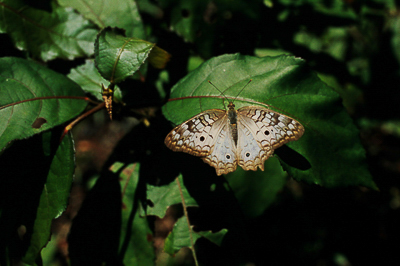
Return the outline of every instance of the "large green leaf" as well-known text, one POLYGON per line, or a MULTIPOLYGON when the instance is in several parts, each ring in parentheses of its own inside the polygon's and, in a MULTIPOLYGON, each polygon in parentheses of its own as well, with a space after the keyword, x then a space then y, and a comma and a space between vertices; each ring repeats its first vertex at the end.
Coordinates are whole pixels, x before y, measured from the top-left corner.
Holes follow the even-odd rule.
POLYGON ((54 7, 52 13, 37 9, 31 8, 24 3, 24 1, 18 0, 2 0, 0 3, 0 32, 5 32, 9 34, 15 43, 16 47, 27 51, 37 58, 41 58, 44 62, 55 58, 72 59, 76 57, 89 56, 93 54, 93 44, 97 32, 94 28, 94 25, 90 23, 81 16, 70 9, 54 7))
POLYGON ((103 0, 91 1, 69 0, 58 0, 61 6, 72 7, 75 9, 86 18, 91 20, 100 28, 107 26, 117 27, 125 29, 127 36, 143 39, 145 38, 145 33, 143 23, 139 13, 137 5, 135 1, 117 0, 103 0))
POLYGON ((237 108, 252 105, 267 106, 274 110, 297 119, 306 128, 302 139, 286 144, 297 153, 297 158, 303 158, 309 162, 296 166, 302 170, 290 166, 282 161, 285 170, 296 179, 329 187, 353 185, 358 185, 376 188, 365 162, 365 152, 360 142, 357 129, 341 104, 341 100, 337 93, 320 80, 315 73, 311 72, 306 65, 304 60, 291 56, 266 57, 260 58, 236 54, 217 57, 204 63, 197 69, 193 71, 175 85, 171 92, 171 98, 167 104, 163 106, 163 114, 171 121, 178 124, 205 110, 214 108, 225 109, 229 101, 234 101, 237 108), (207 82, 212 82, 223 94, 207 82))
MULTIPOLYGON (((53 220, 62 214, 62 212, 66 209, 71 188, 75 168, 74 153, 74 146, 71 134, 67 134, 63 139, 55 154, 50 167, 48 176, 41 195, 36 215, 30 245, 22 260, 29 264, 33 264, 38 255, 43 247, 47 244, 50 239, 51 233, 51 225, 53 220)), ((43 141, 44 145, 49 144, 52 132, 45 132, 43 135, 43 141)), ((43 150, 47 150, 45 146, 43 150)))
POLYGON ((274 201, 278 193, 282 190, 286 183, 287 179, 287 174, 282 169, 277 158, 276 157, 272 157, 265 162, 265 172, 258 171, 256 172, 247 172, 239 168, 234 173, 230 174, 227 180, 233 191, 239 203, 244 214, 250 217, 255 217, 261 215, 274 201))
POLYGON ((69 79, 62 75, 34 62, 18 58, 0 58, 0 150, 4 148, 11 140, 26 138, 65 122, 77 116, 87 105, 83 92, 79 86, 69 79))

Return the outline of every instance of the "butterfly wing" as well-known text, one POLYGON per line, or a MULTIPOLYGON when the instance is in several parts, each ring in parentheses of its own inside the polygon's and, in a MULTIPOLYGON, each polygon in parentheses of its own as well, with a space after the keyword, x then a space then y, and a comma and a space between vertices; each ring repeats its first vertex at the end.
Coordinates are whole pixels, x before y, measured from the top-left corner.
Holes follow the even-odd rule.
POLYGON ((221 130, 223 126, 224 118, 226 118, 226 111, 218 109, 210 109, 195 116, 175 127, 166 137, 164 142, 167 147, 174 151, 179 151, 189 153, 189 154, 202 157, 210 154, 217 139, 218 134, 221 130))
POLYGON ((299 139, 304 134, 304 127, 297 121, 289 117, 266 108, 255 106, 249 106, 238 109, 238 148, 237 152, 239 156, 239 165, 246 170, 256 170, 258 165, 263 171, 264 165, 264 161, 273 155, 273 150, 291 141, 299 139))
POLYGON ((204 162, 208 163, 210 165, 216 169, 217 175, 227 174, 236 170, 237 166, 237 160, 236 147, 233 140, 232 135, 231 128, 230 128, 227 116, 223 118, 223 126, 219 132, 213 149, 211 153, 207 156, 202 158, 204 162))
POLYGON ((239 158, 238 163, 244 170, 251 170, 256 171, 258 166, 262 170, 264 170, 264 161, 273 155, 273 151, 271 147, 261 147, 260 142, 257 141, 253 133, 254 130, 251 130, 250 127, 255 127, 254 122, 250 118, 246 117, 241 117, 238 121, 238 140, 237 153, 239 158))

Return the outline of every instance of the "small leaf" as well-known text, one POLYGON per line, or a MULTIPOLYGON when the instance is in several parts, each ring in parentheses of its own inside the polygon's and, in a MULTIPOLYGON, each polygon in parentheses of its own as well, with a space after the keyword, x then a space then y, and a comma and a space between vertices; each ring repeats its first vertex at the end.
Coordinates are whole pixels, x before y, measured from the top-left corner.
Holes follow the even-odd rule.
POLYGON ((122 81, 136 72, 146 60, 151 50, 156 45, 139 39, 125 37, 122 30, 114 28, 106 27, 99 33, 95 43, 95 58, 96 66, 102 76, 111 82, 116 84, 122 81))
MULTIPOLYGON (((181 194, 180 196, 179 188, 176 181, 174 181, 167 185, 158 187, 147 184, 147 199, 152 202, 152 206, 147 206, 147 215, 155 215, 161 218, 165 217, 166 210, 172 205, 182 203, 181 194)), ((191 197, 186 188, 182 185, 182 191, 185 202, 187 207, 197 207, 198 205, 196 201, 191 197)), ((184 184, 183 180, 181 175, 178 177, 180 184, 184 184)))
POLYGON ((221 246, 223 240, 225 236, 228 231, 228 229, 222 229, 219 231, 214 233, 210 231, 193 232, 196 234, 207 239, 213 243, 219 246, 221 246))
MULTIPOLYGON (((155 44, 139 39, 131 37, 132 38, 125 37, 124 33, 121 29, 106 27, 98 35, 95 44, 95 60, 97 69, 103 77, 111 82, 116 84, 124 80, 135 73, 144 64, 153 48, 155 47, 155 44)), ((163 61, 159 58, 164 58, 166 57, 165 53, 161 53, 159 48, 153 59, 153 63, 157 66, 161 66, 163 61)))
MULTIPOLYGON (((186 217, 180 217, 176 223, 172 231, 168 236, 165 241, 164 250, 167 254, 173 255, 178 252, 181 248, 186 247, 192 248, 189 229, 186 217)), ((228 231, 227 229, 223 229, 218 232, 214 233, 208 231, 196 232, 192 230, 192 236, 194 245, 199 238, 203 237, 209 240, 218 246, 221 245, 223 239, 225 235, 228 231)))
POLYGON ((154 67, 160 69, 165 68, 166 64, 170 59, 171 55, 169 53, 162 49, 157 46, 153 46, 155 47, 151 50, 149 57, 149 63, 154 67))
POLYGON ((40 58, 44 61, 60 58, 72 60, 76 57, 89 56, 93 54, 93 43, 97 32, 92 24, 71 9, 62 8, 54 6, 52 13, 29 7, 21 0, 3 0, 0 4, 0 32, 5 32, 9 34, 13 40, 17 48, 28 51, 36 58, 40 58))
POLYGON ((18 58, 0 58, 0 150, 4 148, 11 140, 26 138, 61 124, 77 116, 87 105, 83 92, 78 85, 62 75, 34 62, 18 58), (39 118, 43 119, 40 128, 37 123, 39 118))
MULTIPOLYGON (((94 63, 94 60, 86 60, 84 65, 79 66, 71 70, 70 75, 69 73, 67 77, 79 84, 84 91, 91 94, 99 100, 102 100, 101 90, 102 86, 100 85, 104 84, 105 85, 110 83, 102 77, 97 70, 94 63)), ((116 85, 114 88, 114 100, 121 101, 122 99, 122 94, 120 88, 116 85)))

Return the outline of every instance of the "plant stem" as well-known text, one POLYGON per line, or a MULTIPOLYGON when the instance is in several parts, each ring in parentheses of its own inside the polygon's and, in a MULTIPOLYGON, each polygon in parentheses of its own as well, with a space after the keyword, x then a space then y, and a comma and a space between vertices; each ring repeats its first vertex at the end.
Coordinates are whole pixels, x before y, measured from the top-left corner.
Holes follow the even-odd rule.
POLYGON ((192 238, 193 232, 190 223, 186 205, 183 194, 181 185, 178 177, 177 176, 176 181, 178 185, 181 198, 184 212, 184 214, 187 219, 188 227, 189 231, 189 235, 191 243, 191 248, 193 256, 194 261, 196 266, 199 266, 194 246, 193 237, 192 238))

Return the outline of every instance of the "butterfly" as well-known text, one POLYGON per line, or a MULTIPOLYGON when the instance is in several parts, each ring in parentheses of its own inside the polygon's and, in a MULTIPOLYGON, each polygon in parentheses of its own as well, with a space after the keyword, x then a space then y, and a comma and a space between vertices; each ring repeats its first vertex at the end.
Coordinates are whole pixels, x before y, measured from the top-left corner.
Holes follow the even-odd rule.
POLYGON ((198 114, 174 128, 166 137, 164 142, 167 147, 176 152, 184 152, 196 156, 201 157, 203 161, 216 169, 217 175, 227 174, 236 170, 238 164, 245 170, 251 170, 256 171, 257 167, 264 171, 264 161, 273 155, 275 149, 291 141, 298 140, 304 133, 304 128, 299 122, 294 119, 264 107, 258 106, 246 106, 236 110, 232 100, 228 105, 228 110, 216 109, 207 110, 198 114))

